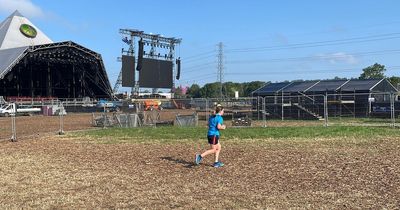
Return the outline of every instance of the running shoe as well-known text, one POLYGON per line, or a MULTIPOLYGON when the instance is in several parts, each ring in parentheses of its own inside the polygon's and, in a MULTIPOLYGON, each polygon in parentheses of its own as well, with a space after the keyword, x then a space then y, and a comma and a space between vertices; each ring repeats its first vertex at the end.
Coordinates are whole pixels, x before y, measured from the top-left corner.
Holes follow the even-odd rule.
POLYGON ((223 166, 225 165, 221 162, 215 162, 213 165, 213 167, 218 168, 223 166))
POLYGON ((196 166, 197 165, 199 165, 202 160, 202 158, 200 154, 196 154, 195 159, 196 166))

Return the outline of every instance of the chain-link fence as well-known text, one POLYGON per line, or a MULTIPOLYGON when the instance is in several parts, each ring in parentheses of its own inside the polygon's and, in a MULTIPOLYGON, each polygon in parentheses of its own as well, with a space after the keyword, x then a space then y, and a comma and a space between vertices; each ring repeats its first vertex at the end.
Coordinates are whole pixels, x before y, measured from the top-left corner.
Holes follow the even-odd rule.
POLYGON ((33 108, 17 104, 15 117, 13 114, 6 114, 2 113, 0 119, 0 140, 14 140, 31 138, 35 138, 42 135, 53 134, 62 134, 65 132, 88 129, 93 128, 91 121, 92 114, 88 113, 67 113, 63 104, 60 101, 58 104, 42 106, 41 108, 35 107, 33 108))
POLYGON ((278 120, 285 121, 311 121, 311 124, 328 126, 329 125, 336 125, 379 126, 397 126, 400 113, 400 103, 397 99, 396 95, 392 93, 354 93, 352 94, 338 94, 310 95, 300 94, 295 96, 285 95, 267 96, 262 99, 265 101, 265 110, 270 121, 278 120))
MULTIPOLYGON (((125 128, 144 126, 206 126, 209 116, 213 114, 218 103, 225 108, 224 120, 225 124, 232 127, 264 127, 287 126, 333 126, 337 125, 346 126, 383 126, 400 127, 400 102, 397 95, 390 93, 364 93, 342 94, 308 95, 299 93, 298 95, 278 95, 261 97, 210 99, 201 98, 193 99, 149 99, 123 102, 121 109, 88 109, 90 104, 78 105, 65 104, 60 101, 56 104, 42 105, 39 112, 33 112, 22 113, 18 111, 14 122, 12 116, 0 117, 0 140, 10 139, 14 136, 19 137, 33 137, 46 133, 62 134, 67 131, 90 129, 96 127, 127 127, 125 128), (84 113, 78 110, 87 110, 84 113), (23 116, 27 114, 33 116, 23 116), (145 100, 154 100, 150 102, 145 100)), ((20 109, 25 108, 20 105, 20 109)))

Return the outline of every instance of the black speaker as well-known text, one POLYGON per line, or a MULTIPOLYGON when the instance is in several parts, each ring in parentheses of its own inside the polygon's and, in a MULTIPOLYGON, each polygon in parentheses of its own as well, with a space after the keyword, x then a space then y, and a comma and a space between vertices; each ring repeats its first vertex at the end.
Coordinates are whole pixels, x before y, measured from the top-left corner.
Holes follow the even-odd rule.
POLYGON ((138 58, 138 62, 136 68, 137 71, 140 71, 142 68, 143 61, 144 49, 144 43, 142 39, 140 39, 138 43, 139 47, 138 58))
POLYGON ((179 80, 180 78, 181 66, 181 62, 180 57, 176 60, 177 68, 177 72, 176 79, 179 80))

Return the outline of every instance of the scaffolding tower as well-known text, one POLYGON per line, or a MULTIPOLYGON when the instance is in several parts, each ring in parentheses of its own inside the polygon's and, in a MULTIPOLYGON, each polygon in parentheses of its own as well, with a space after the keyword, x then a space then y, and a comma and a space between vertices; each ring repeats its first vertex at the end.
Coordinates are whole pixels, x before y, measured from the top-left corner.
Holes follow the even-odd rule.
MULTIPOLYGON (((125 36, 123 40, 130 48, 127 50, 122 49, 121 53, 124 55, 135 56, 135 44, 136 38, 143 42, 143 45, 150 46, 150 53, 142 52, 138 52, 139 54, 142 53, 143 57, 165 60, 172 61, 175 59, 175 53, 176 45, 180 44, 182 39, 173 37, 165 37, 159 34, 149 34, 139 30, 135 29, 120 29, 119 32, 121 35, 125 36), (159 52, 157 55, 157 49, 161 49, 161 48, 169 50, 167 55, 161 55, 159 52)), ((138 96, 140 91, 140 87, 139 80, 136 80, 133 88, 132 86, 131 94, 134 96, 138 96)), ((114 94, 117 92, 119 87, 122 83, 122 68, 118 77, 118 78, 114 87, 114 94)), ((175 79, 173 79, 173 87, 175 83, 175 79)), ((175 67, 174 62, 172 62, 174 68, 175 67)))

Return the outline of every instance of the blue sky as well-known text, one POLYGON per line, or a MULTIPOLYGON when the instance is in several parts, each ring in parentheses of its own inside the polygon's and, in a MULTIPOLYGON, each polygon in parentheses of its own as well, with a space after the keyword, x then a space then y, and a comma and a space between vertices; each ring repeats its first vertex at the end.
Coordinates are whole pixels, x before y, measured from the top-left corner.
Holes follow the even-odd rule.
POLYGON ((217 80, 217 44, 221 41, 224 45, 224 80, 236 82, 265 81, 277 81, 301 79, 328 79, 336 76, 350 78, 359 76, 364 68, 376 62, 387 66, 386 76, 400 76, 400 12, 400 0, 350 0, 322 1, 313 0, 295 1, 283 0, 279 1, 257 0, 252 1, 226 0, 189 0, 147 1, 125 0, 106 1, 46 0, 0 0, 0 20, 5 20, 16 8, 54 41, 71 40, 102 54, 111 85, 114 85, 122 64, 117 61, 123 47, 128 48, 120 39, 124 38, 117 32, 121 28, 129 28, 142 30, 148 33, 155 33, 170 37, 182 38, 182 42, 175 55, 182 58, 182 69, 181 80, 175 81, 177 85, 203 84, 217 80))

